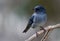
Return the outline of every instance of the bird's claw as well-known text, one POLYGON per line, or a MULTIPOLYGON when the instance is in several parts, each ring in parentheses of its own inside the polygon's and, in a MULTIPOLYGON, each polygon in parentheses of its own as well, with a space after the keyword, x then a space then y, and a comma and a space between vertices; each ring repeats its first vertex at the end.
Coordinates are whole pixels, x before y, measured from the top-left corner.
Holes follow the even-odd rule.
POLYGON ((38 33, 36 31, 36 37, 38 37, 38 33))
POLYGON ((41 26, 40 25, 41 29, 39 30, 44 30, 45 33, 47 31, 41 26))

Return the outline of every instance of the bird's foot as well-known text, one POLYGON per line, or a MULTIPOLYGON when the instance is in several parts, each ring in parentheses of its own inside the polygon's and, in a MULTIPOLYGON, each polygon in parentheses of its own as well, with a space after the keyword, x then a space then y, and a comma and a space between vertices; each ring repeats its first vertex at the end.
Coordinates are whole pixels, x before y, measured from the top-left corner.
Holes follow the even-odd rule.
POLYGON ((39 30, 44 30, 45 33, 46 31, 41 25, 40 27, 41 29, 39 30))
POLYGON ((38 37, 38 33, 36 31, 36 37, 38 37))

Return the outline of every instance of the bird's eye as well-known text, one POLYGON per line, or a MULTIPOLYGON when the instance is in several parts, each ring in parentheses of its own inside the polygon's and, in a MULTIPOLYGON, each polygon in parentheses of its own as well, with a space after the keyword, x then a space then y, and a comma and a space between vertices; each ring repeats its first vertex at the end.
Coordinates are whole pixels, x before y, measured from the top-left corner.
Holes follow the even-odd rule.
POLYGON ((38 10, 40 9, 35 9, 38 10))

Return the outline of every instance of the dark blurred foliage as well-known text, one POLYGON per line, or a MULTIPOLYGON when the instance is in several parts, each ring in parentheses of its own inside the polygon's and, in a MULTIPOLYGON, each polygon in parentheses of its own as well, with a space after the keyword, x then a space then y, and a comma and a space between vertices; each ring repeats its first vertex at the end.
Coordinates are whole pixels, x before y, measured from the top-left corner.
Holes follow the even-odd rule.
MULTIPOLYGON (((34 12, 32 9, 34 8, 34 6, 38 5, 40 4, 43 5, 46 8, 46 11, 48 16, 48 20, 58 21, 56 19, 57 17, 58 10, 56 11, 57 6, 56 6, 56 3, 54 2, 54 0, 31 0, 29 2, 26 2, 25 1, 22 3, 21 4, 19 3, 19 5, 17 6, 18 7, 16 11, 18 15, 22 15, 23 16, 24 14, 27 14, 28 16, 31 16, 32 13, 34 12), (27 12, 27 13, 22 13, 22 12, 27 12), (25 4, 25 3, 27 3, 25 4), (24 2, 25 2, 25 3, 24 2), (55 4, 54 3, 55 3, 55 4)), ((27 0, 26 0, 27 1, 27 0)), ((20 1, 21 2, 21 1, 20 1)))

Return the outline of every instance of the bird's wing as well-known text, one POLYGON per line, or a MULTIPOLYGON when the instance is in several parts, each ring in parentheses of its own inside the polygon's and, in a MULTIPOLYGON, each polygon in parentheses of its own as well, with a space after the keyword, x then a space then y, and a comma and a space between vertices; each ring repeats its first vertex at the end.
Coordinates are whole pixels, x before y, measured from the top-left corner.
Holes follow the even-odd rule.
POLYGON ((26 33, 29 29, 31 26, 33 22, 34 16, 31 16, 25 29, 23 32, 24 33, 26 33))

